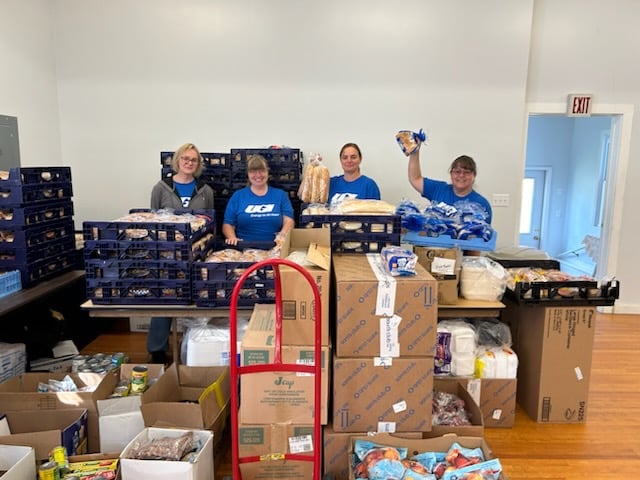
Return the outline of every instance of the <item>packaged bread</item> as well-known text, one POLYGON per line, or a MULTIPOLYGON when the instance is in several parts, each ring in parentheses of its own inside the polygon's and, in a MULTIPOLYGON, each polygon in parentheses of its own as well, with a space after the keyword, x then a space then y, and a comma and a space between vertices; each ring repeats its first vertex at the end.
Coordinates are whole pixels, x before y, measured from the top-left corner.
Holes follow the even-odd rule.
POLYGON ((396 140, 401 149, 406 156, 409 156, 420 148, 421 144, 425 142, 427 137, 424 131, 420 128, 419 132, 414 132, 407 130, 403 130, 399 131, 396 135, 396 140))
POLYGON ((350 199, 352 198, 343 200, 337 208, 340 213, 349 214, 360 214, 383 215, 394 215, 396 210, 395 206, 385 201, 372 199, 350 199))
POLYGON ((302 180, 298 192, 298 196, 303 203, 327 203, 328 197, 330 174, 328 168, 322 162, 322 157, 316 154, 311 159, 304 172, 302 180))

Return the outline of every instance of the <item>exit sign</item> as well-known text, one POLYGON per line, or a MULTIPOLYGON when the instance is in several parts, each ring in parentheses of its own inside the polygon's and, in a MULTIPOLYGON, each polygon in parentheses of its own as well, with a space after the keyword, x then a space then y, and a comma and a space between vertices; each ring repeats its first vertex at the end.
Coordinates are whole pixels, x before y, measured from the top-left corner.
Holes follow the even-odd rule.
POLYGON ((568 94, 567 115, 571 117, 581 116, 586 117, 590 116, 593 102, 593 96, 590 94, 568 94))

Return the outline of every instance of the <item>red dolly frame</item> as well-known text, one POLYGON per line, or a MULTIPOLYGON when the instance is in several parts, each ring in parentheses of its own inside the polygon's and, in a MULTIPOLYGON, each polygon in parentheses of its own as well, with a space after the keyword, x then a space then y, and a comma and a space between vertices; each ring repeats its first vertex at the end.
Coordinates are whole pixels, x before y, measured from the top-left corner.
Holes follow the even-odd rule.
POLYGON ((321 399, 321 363, 322 345, 321 304, 319 290, 310 273, 303 267, 289 260, 277 258, 273 258, 255 263, 245 270, 236 283, 232 292, 230 304, 230 363, 231 401, 231 430, 232 468, 234 480, 241 480, 240 463, 247 463, 262 461, 260 456, 239 457, 239 442, 238 419, 239 396, 238 383, 240 375, 267 372, 289 372, 314 374, 314 422, 313 455, 275 452, 277 459, 286 459, 300 461, 312 461, 314 472, 313 480, 321 480, 321 452, 322 438, 320 413, 321 399), (237 304, 240 291, 245 281, 254 270, 270 266, 273 268, 275 288, 275 312, 276 316, 275 329, 275 351, 273 363, 242 366, 237 366, 237 304), (313 320, 315 324, 314 355, 314 365, 304 365, 283 363, 281 351, 282 343, 282 297, 280 271, 280 266, 290 267, 300 273, 311 286, 314 297, 313 320))

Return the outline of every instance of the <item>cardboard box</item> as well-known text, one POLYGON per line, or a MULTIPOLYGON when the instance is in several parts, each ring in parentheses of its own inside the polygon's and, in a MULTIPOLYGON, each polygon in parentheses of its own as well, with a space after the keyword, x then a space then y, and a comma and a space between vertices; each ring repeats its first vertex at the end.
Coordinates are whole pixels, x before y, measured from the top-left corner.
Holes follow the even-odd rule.
MULTIPOLYGON (((313 424, 315 412, 314 387, 315 383, 314 376, 308 373, 288 372, 266 372, 241 375, 240 402, 239 415, 242 423, 251 424, 263 424, 289 422, 296 424, 313 424)), ((256 304, 241 345, 241 366, 273 363, 275 356, 275 305, 256 304)), ((328 422, 328 406, 330 378, 329 362, 331 358, 330 346, 323 346, 321 354, 322 359, 321 374, 321 403, 319 409, 322 425, 328 422)), ((313 364, 315 351, 313 345, 281 345, 282 362, 290 364, 313 364)))
MULTIPOLYGON (((356 441, 359 440, 374 442, 381 445, 395 447, 404 447, 413 452, 447 452, 455 442, 466 448, 481 448, 483 452, 485 459, 490 459, 494 458, 493 453, 483 438, 481 437, 460 436, 453 434, 448 434, 438 437, 423 439, 411 439, 401 438, 385 433, 379 433, 373 436, 352 436, 349 454, 353 453, 353 447, 356 441)), ((348 478, 351 480, 356 480, 352 470, 348 478)), ((498 478, 503 479, 503 474, 498 478)))
MULTIPOLYGON (((299 425, 287 423, 277 423, 269 425, 254 425, 240 424, 238 432, 238 445, 240 458, 252 456, 262 457, 276 452, 288 454, 297 453, 311 457, 315 447, 321 448, 320 440, 313 438, 313 425, 299 425)), ((313 461, 307 461, 287 459, 273 459, 267 462, 261 461, 240 464, 240 470, 243 478, 249 479, 258 478, 270 478, 277 479, 284 478, 307 479, 313 478, 313 461)))
POLYGON ((333 260, 336 294, 336 353, 338 357, 354 357, 433 356, 435 352, 437 312, 437 287, 435 279, 420 265, 416 265, 416 275, 404 277, 393 277, 384 271, 379 253, 365 255, 334 255, 333 260), (372 263, 377 267, 374 273, 372 263))
POLYGON ((516 405, 517 378, 484 378, 480 379, 476 378, 466 379, 466 388, 478 404, 483 415, 485 428, 511 428, 515 425, 516 405))
POLYGON ((464 402, 464 410, 469 414, 470 425, 459 426, 451 425, 442 425, 432 424, 432 428, 430 432, 425 432, 425 438, 440 436, 451 433, 461 436, 483 437, 484 433, 484 423, 483 414, 477 402, 468 391, 466 387, 466 382, 460 381, 454 377, 436 377, 434 380, 434 391, 438 391, 448 393, 456 396, 464 402))
MULTIPOLYGON (((322 331, 321 345, 329 345, 329 321, 330 313, 329 308, 331 269, 331 237, 329 229, 312 229, 292 229, 282 248, 282 257, 294 261, 301 258, 299 253, 305 252, 303 265, 313 278, 320 294, 322 331)), ((313 345, 315 336, 315 325, 313 321, 315 312, 315 303, 312 288, 300 272, 290 268, 281 268, 282 303, 283 313, 283 326, 282 341, 284 345, 313 345)))
POLYGON ((145 426, 154 426, 190 428, 211 430, 214 434, 214 441, 218 442, 222 435, 229 411, 230 395, 229 367, 190 367, 173 363, 160 378, 143 393, 142 398, 141 410, 145 426))
POLYGON ((120 457, 120 468, 122 480, 139 480, 143 478, 158 480, 210 480, 214 478, 213 444, 213 433, 207 430, 192 430, 197 441, 201 442, 202 446, 192 461, 143 460, 127 458, 137 444, 150 442, 165 437, 177 438, 189 432, 189 429, 168 429, 151 427, 145 429, 137 435, 123 451, 120 457))
POLYGON ((23 343, 15 343, 13 344, 0 342, 0 383, 1 383, 17 375, 25 373, 26 369, 26 345, 23 343))
POLYGON ((80 408, 88 410, 88 453, 98 452, 100 448, 98 415, 96 401, 107 398, 111 395, 117 383, 118 376, 116 372, 111 372, 107 374, 85 373, 29 373, 20 375, 0 384, 0 404, 6 411, 35 410, 56 410, 74 408, 80 408), (67 375, 73 380, 79 391, 75 392, 50 392, 44 393, 38 392, 38 384, 43 383, 48 383, 50 379, 61 380, 67 375))
POLYGON ((413 246, 413 251, 418 257, 418 263, 422 265, 437 281, 438 289, 438 303, 444 305, 450 305, 458 303, 459 276, 461 267, 462 251, 458 248, 427 247, 419 246, 413 246))
POLYGON ((336 432, 414 432, 431 430, 433 390, 433 357, 403 357, 381 362, 376 358, 342 358, 333 356, 333 408, 332 417, 333 427, 336 432))
MULTIPOLYGON (((349 478, 350 464, 349 454, 351 439, 354 436, 366 436, 368 432, 361 432, 357 433, 349 432, 336 432, 333 428, 332 424, 323 427, 323 471, 325 475, 333 475, 336 480, 341 480, 349 478)), ((390 435, 402 438, 422 439, 422 432, 404 432, 390 435)))
POLYGON ((1 480, 24 480, 36 478, 36 464, 34 448, 26 446, 18 446, 0 445, 0 471, 4 472, 0 477, 1 480))
POLYGON ((72 372, 73 358, 77 356, 79 352, 72 340, 65 340, 57 343, 52 349, 52 358, 41 358, 30 361, 29 367, 31 372, 43 371, 48 372, 72 372))
POLYGON ((594 336, 596 307, 591 306, 569 307, 520 306, 514 302, 508 301, 502 318, 510 324, 513 341, 513 348, 519 358, 518 373, 517 401, 533 420, 546 423, 582 423, 586 422, 594 336))
POLYGON ((65 410, 35 410, 9 411, 5 412, 12 434, 0 436, 0 444, 11 445, 26 445, 34 448, 36 461, 40 462, 47 460, 52 449, 57 446, 63 445, 69 455, 83 454, 87 452, 87 422, 88 414, 86 409, 69 409, 65 410))

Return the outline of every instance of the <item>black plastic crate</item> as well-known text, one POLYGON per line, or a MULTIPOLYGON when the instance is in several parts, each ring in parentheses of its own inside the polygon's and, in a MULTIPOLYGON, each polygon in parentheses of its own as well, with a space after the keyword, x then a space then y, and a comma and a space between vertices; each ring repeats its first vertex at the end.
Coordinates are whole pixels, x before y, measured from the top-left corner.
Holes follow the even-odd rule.
POLYGON ((234 171, 246 171, 246 164, 247 160, 250 155, 260 155, 264 157, 271 169, 286 165, 293 166, 301 165, 302 161, 302 156, 299 148, 235 148, 231 149, 230 156, 231 169, 234 171))
POLYGON ((507 289, 505 295, 520 304, 554 306, 609 306, 614 305, 616 299, 618 299, 620 286, 617 280, 603 282, 591 281, 576 281, 554 282, 550 281, 532 282, 517 282, 513 289, 507 289))
POLYGON ((185 305, 191 303, 191 280, 163 280, 142 282, 136 279, 121 279, 117 280, 97 279, 86 279, 87 296, 94 304, 111 305, 185 305))
POLYGON ((505 268, 532 268, 550 270, 560 270, 560 261, 553 259, 503 259, 495 258, 489 255, 490 258, 501 265, 505 268))
POLYGON ((27 248, 46 245, 48 242, 70 236, 74 236, 75 233, 73 220, 62 220, 64 221, 51 222, 46 224, 20 228, 4 228, 0 230, 0 246, 12 246, 22 248, 27 248))
MULTIPOLYGON (((201 152, 200 152, 203 159, 203 164, 205 167, 224 168, 229 168, 230 160, 230 153, 201 152)), ((175 152, 168 151, 160 152, 160 163, 165 167, 171 167, 172 159, 175 152)))
POLYGON ((17 265, 26 265, 58 255, 70 252, 75 252, 75 237, 73 233, 63 237, 45 242, 32 247, 25 247, 10 243, 0 243, 0 268, 5 269, 17 265))
POLYGON ((60 201, 49 202, 27 206, 9 206, 0 208, 0 229, 7 227, 14 228, 20 228, 26 226, 31 226, 68 219, 71 219, 74 213, 73 204, 72 200, 64 200, 60 201))
MULTIPOLYGON (((255 262, 199 262, 193 262, 192 267, 193 281, 215 282, 237 281, 246 270, 252 266, 255 262)), ((258 281, 273 280, 274 275, 271 267, 263 267, 253 271, 247 279, 247 281, 258 281)))
MULTIPOLYGON (((223 282, 193 281, 193 300, 198 307, 223 307, 230 306, 231 302, 231 298, 235 282, 223 282)), ((240 291, 237 303, 238 307, 249 307, 259 303, 273 303, 275 300, 275 290, 273 284, 273 280, 269 281, 253 281, 247 280, 240 291)))
POLYGON ((6 180, 0 179, 0 186, 5 185, 26 185, 43 184, 64 182, 71 183, 71 171, 70 167, 14 167, 9 169, 8 177, 6 180))
POLYGON ((48 182, 50 183, 24 185, 20 184, 4 184, 0 183, 0 207, 7 206, 24 206, 39 202, 48 202, 65 199, 70 200, 73 196, 72 186, 70 182, 48 182))
POLYGON ((143 261, 133 260, 85 260, 84 264, 86 277, 88 279, 127 279, 143 281, 155 280, 185 280, 190 278, 191 272, 191 263, 187 261, 182 262, 172 261, 159 261, 147 260, 143 261))

